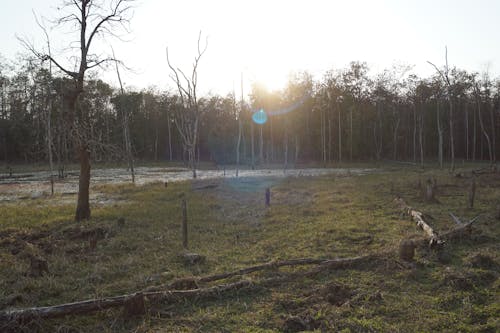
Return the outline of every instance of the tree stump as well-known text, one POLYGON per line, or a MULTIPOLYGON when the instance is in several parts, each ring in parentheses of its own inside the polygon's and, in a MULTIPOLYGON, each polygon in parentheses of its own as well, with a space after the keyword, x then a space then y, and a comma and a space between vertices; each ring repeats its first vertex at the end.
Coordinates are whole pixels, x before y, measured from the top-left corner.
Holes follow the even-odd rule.
POLYGON ((181 229, 182 235, 182 240, 183 248, 186 249, 188 248, 188 238, 187 219, 187 203, 185 198, 182 198, 181 204, 182 212, 182 225, 181 229))
POLYGON ((30 259, 30 270, 29 275, 33 277, 39 277, 43 275, 45 273, 49 274, 48 264, 46 260, 40 257, 36 256, 31 256, 30 259))
POLYGON ((471 210, 473 208, 474 204, 476 188, 476 178, 474 173, 473 172, 469 188, 468 195, 468 206, 471 210))
POLYGON ((143 297, 142 293, 138 293, 126 301, 125 301, 124 305, 124 309, 123 313, 125 318, 137 316, 145 314, 146 310, 145 309, 144 297, 143 297))
POLYGON ((270 196, 271 198, 270 188, 266 188, 265 193, 265 203, 266 207, 269 207, 270 205, 270 196))
POLYGON ((200 254, 194 253, 187 252, 180 254, 180 257, 184 263, 185 264, 189 265, 200 264, 204 263, 206 259, 206 257, 200 254))
POLYGON ((434 202, 436 201, 435 196, 435 192, 437 185, 436 180, 433 178, 428 178, 426 182, 425 199, 425 201, 430 202, 434 202))
POLYGON ((399 252, 399 258, 405 261, 413 261, 415 252, 415 243, 411 240, 405 240, 407 239, 400 241, 399 252))
POLYGON ((97 236, 96 234, 89 236, 89 249, 90 251, 94 251, 97 247, 97 236))

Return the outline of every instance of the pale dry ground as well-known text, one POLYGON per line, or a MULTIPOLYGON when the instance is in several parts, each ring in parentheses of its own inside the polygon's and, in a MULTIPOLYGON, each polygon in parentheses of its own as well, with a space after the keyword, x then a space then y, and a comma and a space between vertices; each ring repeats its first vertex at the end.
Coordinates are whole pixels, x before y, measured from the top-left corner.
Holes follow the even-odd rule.
MULTIPOLYGON (((10 178, 5 174, 0 174, 0 203, 28 203, 33 199, 41 199, 50 198, 50 174, 47 170, 27 173, 13 174, 14 178, 10 178)), ((364 174, 373 173, 377 169, 361 168, 346 169, 342 168, 308 168, 306 169, 290 169, 285 172, 281 169, 240 170, 239 175, 240 180, 259 178, 276 178, 325 175, 332 174, 364 174)), ((125 169, 112 168, 108 169, 93 169, 91 177, 91 195, 90 199, 93 204, 110 204, 116 202, 117 198, 99 192, 99 186, 107 184, 122 184, 131 182, 130 173, 125 169)), ((191 179, 193 174, 188 169, 167 167, 163 168, 153 167, 137 167, 136 172, 136 185, 143 185, 156 182, 176 182, 191 179)), ((78 170, 69 170, 65 179, 56 179, 54 189, 56 196, 50 199, 50 204, 66 204, 74 202, 78 189, 78 170)), ((197 175, 199 180, 205 180, 225 178, 235 178, 235 168, 224 170, 198 170, 197 175)))

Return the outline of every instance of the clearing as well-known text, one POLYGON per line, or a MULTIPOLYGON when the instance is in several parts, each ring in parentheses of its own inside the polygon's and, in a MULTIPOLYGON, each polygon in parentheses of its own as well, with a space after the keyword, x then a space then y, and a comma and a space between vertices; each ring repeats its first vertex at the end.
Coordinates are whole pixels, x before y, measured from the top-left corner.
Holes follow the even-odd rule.
POLYGON ((73 223, 74 201, 48 205, 46 196, 0 203, 0 311, 29 308, 123 295, 141 291, 145 294, 162 291, 162 297, 145 298, 144 310, 118 306, 86 314, 44 319, 32 316, 20 321, 0 321, 0 331, 95 332, 296 332, 300 331, 349 332, 404 332, 427 331, 458 332, 497 332, 500 326, 500 223, 498 214, 500 173, 484 173, 477 177, 477 191, 474 209, 467 208, 468 172, 462 169, 461 178, 444 171, 422 171, 409 167, 387 172, 360 174, 341 172, 314 176, 264 177, 220 177, 200 180, 171 182, 165 188, 164 179, 142 185, 98 183, 93 188, 102 198, 114 197, 112 204, 93 204, 92 220, 84 223, 73 223), (425 215, 427 221, 439 234, 456 227, 450 212, 465 222, 479 215, 470 232, 447 242, 442 247, 431 249, 419 241, 426 235, 393 204, 398 195, 425 215), (182 219, 181 202, 184 198, 187 202, 189 251, 205 257, 200 262, 188 263, 182 255, 181 223, 182 219), (414 260, 408 263, 398 257, 398 247, 403 238, 418 243, 414 260), (426 202, 422 196, 423 186, 430 177, 437 179, 436 202, 426 202), (225 277, 213 275, 237 270, 274 261, 258 269, 247 269, 225 277), (360 257, 349 263, 324 264, 326 259, 360 257), (271 206, 265 207, 264 194, 266 187, 271 189, 271 206), (39 258, 48 265, 34 269, 31 258, 39 258), (309 257, 308 265, 291 260, 309 257))

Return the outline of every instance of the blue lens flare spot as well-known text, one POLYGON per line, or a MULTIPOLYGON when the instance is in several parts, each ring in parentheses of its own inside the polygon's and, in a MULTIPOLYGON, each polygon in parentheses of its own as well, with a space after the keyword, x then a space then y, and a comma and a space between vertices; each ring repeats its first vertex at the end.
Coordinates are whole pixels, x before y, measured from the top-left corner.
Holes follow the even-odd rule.
POLYGON ((266 123, 268 118, 266 113, 263 109, 259 109, 261 110, 254 112, 252 116, 252 120, 257 124, 261 125, 266 123))

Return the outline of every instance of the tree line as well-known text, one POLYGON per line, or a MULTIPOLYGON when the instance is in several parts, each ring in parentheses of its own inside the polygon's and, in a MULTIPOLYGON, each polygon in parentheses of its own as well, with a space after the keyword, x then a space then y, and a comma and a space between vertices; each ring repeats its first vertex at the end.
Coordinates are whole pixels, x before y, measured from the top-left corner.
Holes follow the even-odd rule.
MULTIPOLYGON (((373 75, 365 62, 352 62, 345 68, 330 70, 317 80, 305 72, 291 75, 285 89, 270 92, 260 84, 253 84, 247 97, 233 91, 225 96, 217 95, 202 96, 196 100, 199 116, 198 134, 192 147, 195 161, 211 161, 218 165, 235 164, 238 156, 239 162, 253 168, 266 164, 285 164, 287 168, 302 163, 320 163, 325 165, 338 162, 391 160, 417 163, 453 161, 488 161, 495 165, 499 148, 497 135, 500 113, 500 80, 492 78, 486 73, 474 73, 456 68, 438 67, 435 75, 423 78, 411 73, 411 68, 399 65, 373 75), (252 114, 263 109, 268 119, 263 125, 252 121, 252 114)), ((151 88, 139 90, 121 90, 93 76, 84 82, 83 91, 76 102, 75 115, 69 112, 65 100, 71 91, 72 79, 53 73, 37 58, 26 56, 17 59, 16 66, 2 58, 0 62, 0 159, 5 163, 47 163, 51 153, 60 169, 74 160, 77 149, 70 125, 76 117, 85 130, 92 161, 118 162, 126 160, 126 143, 123 123, 127 120, 133 158, 146 161, 189 161, 189 150, 175 121, 186 109, 179 92, 151 88)))

